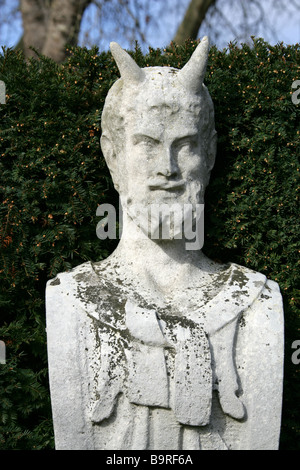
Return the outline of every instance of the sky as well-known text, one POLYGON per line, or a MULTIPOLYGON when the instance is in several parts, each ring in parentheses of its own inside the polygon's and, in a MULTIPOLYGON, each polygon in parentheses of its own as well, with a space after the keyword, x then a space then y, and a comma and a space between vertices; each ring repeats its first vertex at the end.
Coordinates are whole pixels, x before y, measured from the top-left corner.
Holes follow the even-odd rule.
MULTIPOLYGON (((293 15, 289 11, 291 7, 287 8, 282 8, 278 15, 278 9, 274 9, 274 1, 280 6, 291 3, 291 0, 261 0, 259 2, 264 9, 268 25, 261 24, 258 30, 257 28, 259 13, 257 8, 252 8, 252 31, 249 31, 249 38, 252 34, 257 37, 261 37, 271 44, 275 44, 281 41, 287 44, 294 44, 300 41, 300 0, 292 0, 299 3, 299 10, 293 8, 293 15)), ((174 7, 167 9, 167 14, 160 10, 157 16, 155 13, 156 3, 161 4, 161 2, 149 1, 154 15, 159 17, 158 24, 150 29, 147 37, 148 43, 151 47, 164 47, 169 44, 176 32, 177 28, 183 17, 190 0, 164 0, 166 2, 171 1, 174 7)), ((223 12, 228 22, 235 24, 239 24, 241 29, 235 28, 236 32, 241 32, 242 28, 242 23, 241 16, 243 3, 248 6, 250 0, 218 0, 217 4, 223 12), (234 10, 231 4, 236 4, 234 10)), ((225 23, 221 21, 218 17, 214 16, 211 21, 213 31, 213 41, 219 48, 227 47, 228 42, 235 40, 234 34, 225 27, 225 23)), ((109 42, 112 40, 120 41, 122 47, 128 47, 132 46, 120 33, 112 32, 113 37, 105 38, 100 43, 104 50, 109 49, 109 42)), ((212 33, 205 24, 200 28, 199 37, 207 35, 211 37, 212 33)), ((96 18, 96 13, 91 4, 89 8, 86 12, 86 22, 88 25, 88 16, 96 18)), ((84 45, 84 33, 85 27, 83 26, 80 38, 80 45, 84 45)), ((97 29, 97 23, 95 23, 95 29, 97 29)))
MULTIPOLYGON (((294 44, 300 41, 300 0, 294 0, 299 3, 299 9, 292 14, 286 9, 282 9, 280 15, 272 7, 272 0, 263 0, 260 2, 264 7, 269 24, 275 30, 273 35, 268 27, 262 26, 257 30, 256 18, 258 13, 254 8, 253 15, 253 22, 252 27, 256 37, 262 37, 268 42, 272 44, 282 41, 287 44, 294 44)), ((167 14, 163 15, 157 25, 149 29, 147 37, 147 46, 158 47, 165 47, 172 39, 176 31, 178 25, 190 0, 177 0, 176 7, 168 10, 167 14)), ((0 3, 0 46, 14 47, 22 35, 22 22, 20 13, 13 13, 18 5, 18 0, 3 0, 0 3)), ((97 32, 98 26, 94 8, 91 4, 83 17, 82 27, 79 39, 79 45, 91 45, 86 40, 86 33, 94 30, 95 34, 94 37, 101 49, 108 50, 110 40, 118 41, 125 48, 130 48, 132 45, 122 32, 122 27, 118 33, 113 28, 109 26, 109 21, 106 21, 106 35, 100 41, 97 32)), ((220 48, 226 47, 228 42, 235 39, 234 34, 225 28, 223 24, 219 22, 218 17, 211 21, 216 34, 213 35, 213 42, 220 48)), ((226 18, 234 24, 241 23, 241 9, 228 7, 228 0, 217 0, 225 13, 226 18)), ((199 30, 199 37, 212 34, 205 25, 199 30)), ((154 8, 153 12, 155 16, 155 6, 157 2, 154 1, 149 3, 154 8)), ((91 42, 93 40, 93 34, 89 34, 91 42)), ((236 0, 238 4, 244 0, 236 0)), ((285 4, 286 0, 280 3, 285 4)), ((254 34, 250 30, 249 34, 254 34)))

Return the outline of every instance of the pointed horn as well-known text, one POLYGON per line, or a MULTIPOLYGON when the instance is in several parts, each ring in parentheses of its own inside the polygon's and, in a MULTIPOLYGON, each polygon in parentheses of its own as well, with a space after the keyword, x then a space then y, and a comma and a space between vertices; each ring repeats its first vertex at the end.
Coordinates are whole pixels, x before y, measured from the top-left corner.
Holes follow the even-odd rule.
POLYGON ((115 60, 119 70, 122 78, 126 80, 132 80, 138 82, 143 81, 145 75, 143 70, 141 69, 127 52, 121 48, 119 44, 115 42, 110 42, 110 48, 111 52, 115 60))
POLYGON ((199 92, 201 90, 206 70, 207 63, 209 50, 209 41, 206 35, 199 44, 190 59, 184 67, 179 71, 178 76, 179 79, 185 87, 195 93, 199 92))

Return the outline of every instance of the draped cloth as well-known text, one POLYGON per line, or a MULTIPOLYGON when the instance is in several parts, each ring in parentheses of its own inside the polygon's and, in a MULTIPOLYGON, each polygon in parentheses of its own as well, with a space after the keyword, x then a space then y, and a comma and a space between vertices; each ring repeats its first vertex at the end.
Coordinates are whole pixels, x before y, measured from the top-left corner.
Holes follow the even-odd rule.
MULTIPOLYGON (((224 290, 205 306, 205 314, 198 312, 182 317, 162 315, 158 309, 140 306, 133 298, 127 299, 125 305, 125 319, 123 327, 130 339, 124 348, 125 363, 122 359, 117 366, 104 361, 100 375, 100 398, 93 409, 92 421, 100 426, 104 419, 114 415, 118 418, 123 408, 126 421, 120 435, 119 448, 145 449, 227 449, 226 445, 217 429, 212 428, 211 418, 214 389, 218 390, 219 402, 224 413, 236 419, 243 419, 245 412, 243 404, 236 394, 238 387, 238 378, 234 362, 234 343, 237 325, 242 313, 260 293, 264 284, 264 276, 260 275, 251 280, 244 278, 241 290, 241 279, 235 282, 235 271, 232 265, 229 279, 226 284, 226 298, 233 297, 236 301, 229 306, 224 301, 224 290), (115 372, 115 380, 106 380, 112 367, 115 372), (246 297, 241 295, 242 291, 247 292, 246 297)), ((114 329, 105 328, 106 332, 102 331, 100 321, 99 336, 110 352, 107 356, 116 357, 120 343, 116 346, 114 329)))
POLYGON ((88 262, 56 277, 48 282, 46 291, 47 341, 51 398, 56 448, 60 450, 109 450, 152 449, 156 450, 237 449, 277 449, 280 430, 280 423, 283 357, 283 313, 282 298, 277 284, 260 274, 232 263, 222 271, 218 284, 218 294, 205 304, 198 305, 193 298, 194 312, 183 303, 182 310, 163 309, 141 297, 134 282, 124 284, 117 277, 113 267, 96 265, 88 262))
POLYGON ((125 306, 126 314, 126 324, 132 336, 133 340, 128 358, 129 380, 129 399, 131 403, 155 407, 171 408, 171 400, 165 360, 165 349, 173 349, 175 354, 174 369, 174 376, 175 388, 173 409, 178 423, 194 426, 202 426, 208 424, 211 410, 212 380, 211 360, 208 341, 202 327, 192 322, 178 318, 170 322, 172 326, 162 323, 157 317, 155 310, 145 310, 128 301, 125 306))

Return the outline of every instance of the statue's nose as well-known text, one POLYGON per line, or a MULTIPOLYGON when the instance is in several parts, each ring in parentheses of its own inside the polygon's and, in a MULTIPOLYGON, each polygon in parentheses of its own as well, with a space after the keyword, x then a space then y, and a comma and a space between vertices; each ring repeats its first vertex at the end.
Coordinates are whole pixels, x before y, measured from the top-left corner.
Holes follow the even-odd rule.
POLYGON ((159 176, 163 176, 169 179, 174 178, 178 176, 178 167, 171 148, 165 148, 162 156, 159 160, 158 166, 157 169, 157 175, 159 176))

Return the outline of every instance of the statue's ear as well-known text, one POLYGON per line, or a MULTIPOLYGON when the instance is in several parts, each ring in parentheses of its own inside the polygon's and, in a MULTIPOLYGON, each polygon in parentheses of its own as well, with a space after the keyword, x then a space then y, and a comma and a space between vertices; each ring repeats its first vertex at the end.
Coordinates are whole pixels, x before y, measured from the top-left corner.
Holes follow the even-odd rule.
POLYGON ((107 161, 108 167, 111 160, 112 160, 114 156, 114 152, 113 145, 111 141, 106 135, 102 135, 100 140, 101 148, 103 154, 105 159, 107 161))
POLYGON ((217 148, 217 132, 215 131, 213 131, 212 135, 210 138, 208 145, 208 150, 206 160, 206 164, 208 171, 211 171, 215 163, 216 154, 217 148))
POLYGON ((117 168, 117 160, 116 155, 113 144, 109 138, 105 135, 102 135, 100 140, 101 148, 103 154, 110 172, 116 189, 118 190, 117 173, 118 173, 117 168))

